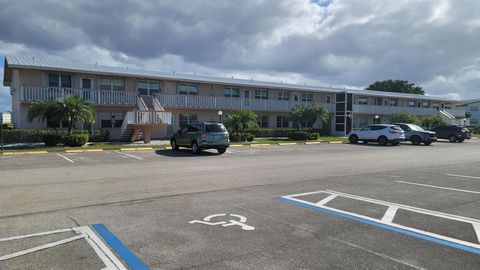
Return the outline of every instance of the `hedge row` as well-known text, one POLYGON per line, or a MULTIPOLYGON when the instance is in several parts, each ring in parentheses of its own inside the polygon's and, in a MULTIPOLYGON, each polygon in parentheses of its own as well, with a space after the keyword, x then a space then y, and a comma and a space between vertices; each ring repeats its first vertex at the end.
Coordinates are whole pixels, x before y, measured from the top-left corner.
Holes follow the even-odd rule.
MULTIPOLYGON (((59 131, 56 133, 52 130, 24 130, 15 129, 11 130, 3 130, 3 134, 4 144, 27 143, 40 143, 45 142, 47 146, 56 145, 63 141, 61 140, 68 135, 66 131, 59 131)), ((110 138, 110 133, 106 130, 98 130, 94 131, 92 136, 88 136, 90 132, 86 131, 74 131, 71 133, 76 135, 81 134, 86 135, 87 140, 90 139, 89 141, 93 142, 108 141, 110 138)))
POLYGON ((231 134, 230 135, 230 141, 233 142, 243 142, 247 141, 250 142, 254 140, 255 136, 254 134, 250 133, 233 133, 231 134))
POLYGON ((260 128, 258 129, 253 129, 245 130, 245 133, 250 133, 254 135, 256 137, 290 137, 292 133, 294 133, 298 131, 297 129, 281 128, 283 129, 277 128, 278 129, 271 128, 273 129, 267 128, 260 128))

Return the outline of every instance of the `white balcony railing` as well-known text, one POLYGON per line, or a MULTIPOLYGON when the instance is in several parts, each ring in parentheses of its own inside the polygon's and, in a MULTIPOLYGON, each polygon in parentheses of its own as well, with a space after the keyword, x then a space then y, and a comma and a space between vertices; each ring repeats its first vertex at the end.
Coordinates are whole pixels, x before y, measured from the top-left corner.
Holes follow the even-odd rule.
MULTIPOLYGON (((163 107, 186 108, 213 109, 224 109, 231 110, 246 109, 260 111, 289 111, 293 108, 301 106, 308 106, 312 102, 285 101, 279 100, 257 99, 231 98, 219 97, 199 96, 177 95, 167 95, 161 94, 156 96, 163 107)), ((325 104, 327 111, 333 112, 333 104, 325 104)))
POLYGON ((110 105, 135 105, 137 101, 137 93, 135 92, 120 91, 100 90, 77 89, 65 88, 42 87, 20 87, 20 101, 24 102, 28 102, 52 100, 58 99, 59 97, 66 96, 78 96, 85 99, 92 104, 103 105, 101 104, 110 105))
POLYGON ((353 110, 355 113, 372 114, 388 115, 403 112, 422 116, 429 115, 436 115, 438 112, 438 110, 434 108, 424 108, 412 107, 390 106, 386 106, 364 105, 356 104, 353 106, 353 110))
MULTIPOLYGON (((127 125, 131 124, 134 125, 172 125, 172 112, 156 111, 131 111, 126 114, 124 121, 124 124, 127 125)), ((122 129, 126 128, 126 125, 124 128, 122 125, 122 129)))

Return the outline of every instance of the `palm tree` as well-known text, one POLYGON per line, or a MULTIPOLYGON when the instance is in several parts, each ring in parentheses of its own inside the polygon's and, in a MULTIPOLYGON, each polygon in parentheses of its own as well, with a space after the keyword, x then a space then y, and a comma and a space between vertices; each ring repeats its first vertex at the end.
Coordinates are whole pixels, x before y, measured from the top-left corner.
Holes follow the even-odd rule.
POLYGON ((77 96, 64 96, 57 101, 59 106, 62 113, 62 119, 68 126, 68 135, 71 135, 72 130, 74 125, 79 122, 84 122, 88 124, 94 123, 95 119, 95 115, 94 113, 93 106, 87 101, 77 96))
POLYGON ((89 124, 94 123, 95 117, 93 106, 85 100, 77 96, 65 96, 53 101, 45 101, 34 104, 29 110, 28 117, 28 121, 32 122, 35 118, 41 121, 46 121, 53 124, 53 129, 57 132, 55 126, 58 126, 62 122, 67 124, 68 131, 68 135, 71 135, 74 125, 81 121, 89 124))
POLYGON ((247 110, 240 110, 238 111, 237 111, 227 115, 224 121, 225 126, 234 132, 241 132, 245 130, 245 129, 249 129, 256 128, 257 126, 257 116, 254 112, 247 110))
POLYGON ((325 107, 321 104, 317 103, 313 103, 307 107, 301 107, 293 108, 289 113, 290 119, 298 124, 298 129, 305 128, 312 128, 315 123, 319 121, 323 124, 328 123, 329 114, 325 107))
POLYGON ((62 114, 58 105, 56 101, 47 100, 49 101, 46 101, 35 103, 30 107, 27 118, 28 122, 33 122, 34 119, 38 119, 40 121, 47 121, 47 123, 51 123, 54 130, 57 132, 56 127, 60 126, 62 119, 62 114))

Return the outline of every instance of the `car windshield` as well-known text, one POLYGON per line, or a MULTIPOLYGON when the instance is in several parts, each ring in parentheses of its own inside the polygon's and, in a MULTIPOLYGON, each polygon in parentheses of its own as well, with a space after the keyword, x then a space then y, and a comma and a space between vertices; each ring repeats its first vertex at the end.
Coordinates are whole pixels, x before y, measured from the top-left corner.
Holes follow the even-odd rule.
POLYGON ((423 131, 425 130, 421 127, 417 125, 411 124, 408 125, 412 130, 417 131, 423 131))
POLYGON ((207 124, 206 127, 206 132, 226 132, 226 131, 225 127, 221 124, 207 124))

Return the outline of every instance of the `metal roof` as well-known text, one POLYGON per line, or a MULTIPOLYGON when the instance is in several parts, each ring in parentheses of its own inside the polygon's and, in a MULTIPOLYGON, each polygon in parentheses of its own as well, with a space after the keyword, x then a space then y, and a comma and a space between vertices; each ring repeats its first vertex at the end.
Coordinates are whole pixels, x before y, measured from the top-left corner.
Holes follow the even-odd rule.
POLYGON ((62 71, 91 74, 120 76, 150 79, 169 80, 183 81, 188 82, 221 84, 225 85, 276 89, 283 90, 293 90, 335 93, 347 92, 357 95, 399 98, 407 98, 425 100, 448 101, 457 101, 457 100, 427 95, 422 95, 386 92, 367 90, 325 87, 306 84, 298 84, 280 83, 232 78, 218 77, 214 77, 192 74, 184 74, 173 72, 124 68, 95 65, 88 65, 69 61, 31 57, 6 56, 5 61, 5 84, 8 82, 7 77, 9 73, 7 69, 15 68, 62 71))
POLYGON ((469 100, 464 100, 456 106, 464 106, 475 103, 480 103, 480 99, 473 99, 469 100))

